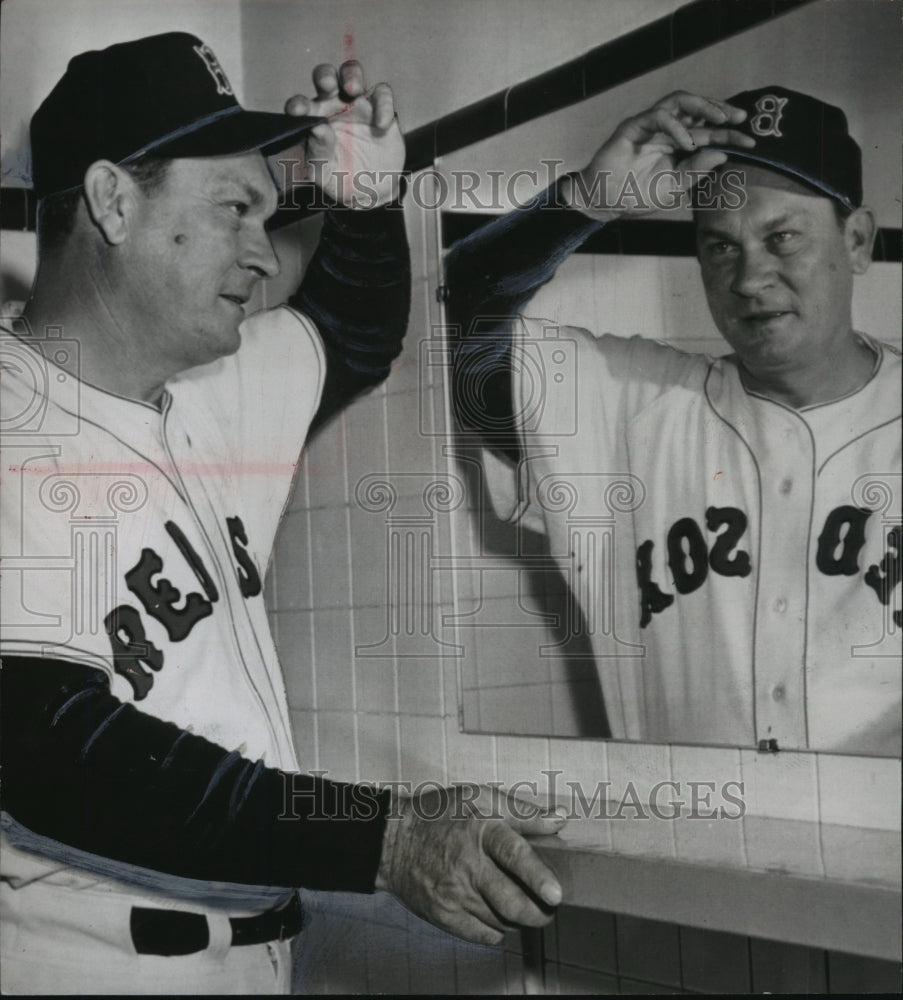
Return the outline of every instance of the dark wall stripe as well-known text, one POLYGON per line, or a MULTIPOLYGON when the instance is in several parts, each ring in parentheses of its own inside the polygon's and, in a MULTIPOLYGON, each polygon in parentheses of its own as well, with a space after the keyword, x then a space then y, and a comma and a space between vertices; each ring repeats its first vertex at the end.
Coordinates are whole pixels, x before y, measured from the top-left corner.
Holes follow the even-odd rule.
MULTIPOLYGON (((584 254, 620 254, 662 256, 695 257, 695 243, 693 222, 678 222, 656 219, 636 219, 611 223, 588 238, 576 252, 584 254)), ((443 245, 446 249, 496 216, 488 213, 466 213, 442 212, 442 229, 443 245)), ((903 244, 903 230, 894 228, 879 228, 873 258, 875 262, 900 263, 903 244)))
POLYGON ((0 191, 0 230, 34 231, 35 226, 35 202, 31 190, 21 188, 3 187, 0 191))
POLYGON ((658 68, 696 51, 807 4, 813 0, 695 0, 670 14, 593 49, 578 58, 463 108, 415 130, 406 137, 408 144, 406 170, 415 171, 429 166, 435 158, 492 136, 515 126, 561 109, 658 68))

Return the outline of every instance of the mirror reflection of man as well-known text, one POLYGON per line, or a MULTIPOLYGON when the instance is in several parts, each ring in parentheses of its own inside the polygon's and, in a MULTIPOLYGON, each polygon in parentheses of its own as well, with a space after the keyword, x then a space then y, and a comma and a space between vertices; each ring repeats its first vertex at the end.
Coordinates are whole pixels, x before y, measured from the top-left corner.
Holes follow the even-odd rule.
POLYGON ((614 591, 616 639, 644 644, 645 657, 611 659, 613 635, 595 633, 595 649, 613 735, 661 740, 900 754, 900 693, 900 351, 852 327, 853 278, 869 268, 875 232, 873 213, 862 204, 861 155, 842 110, 795 91, 769 86, 721 102, 677 92, 621 123, 583 171, 562 178, 529 207, 495 221, 453 246, 447 262, 450 322, 460 327, 455 376, 456 410, 464 426, 481 432, 503 462, 487 459, 488 479, 499 511, 546 533, 566 575, 595 573, 601 585, 574 589, 595 595, 595 621, 602 622, 614 591), (549 336, 548 323, 517 317, 533 293, 552 277, 559 263, 604 222, 649 211, 692 187, 699 268, 711 315, 734 353, 714 360, 636 337, 630 339, 562 327, 562 349, 575 351, 574 379, 547 378, 539 425, 526 427, 517 414, 536 411, 526 359, 549 336), (599 473, 629 473, 643 495, 617 529, 613 575, 571 557, 567 521, 543 493, 556 479, 588 494, 599 473), (576 433, 565 432, 576 399, 576 433))
POLYGON ((504 798, 485 789, 467 805, 448 792, 432 791, 429 801, 299 773, 285 689, 264 606, 262 580, 307 430, 386 377, 407 325, 411 275, 403 214, 393 203, 405 153, 388 86, 366 89, 358 62, 315 69, 316 98, 293 97, 284 115, 245 111, 215 57, 197 38, 176 31, 77 55, 31 121, 34 182, 39 201, 39 268, 30 300, 3 342, 21 363, 3 372, 3 841, 0 901, 4 993, 274 993, 290 991, 290 941, 303 926, 297 888, 392 892, 417 914, 460 936, 496 944, 515 923, 544 924, 561 895, 557 881, 517 831, 554 832, 559 821, 506 811, 504 798), (306 135, 307 158, 323 160, 316 179, 338 204, 327 212, 317 251, 289 304, 245 316, 254 289, 279 269, 265 224, 277 207, 277 193, 263 155, 306 135), (348 184, 362 168, 379 172, 382 185, 366 209, 347 205, 348 184), (23 376, 42 368, 47 376, 42 406, 33 407, 36 383, 23 376))

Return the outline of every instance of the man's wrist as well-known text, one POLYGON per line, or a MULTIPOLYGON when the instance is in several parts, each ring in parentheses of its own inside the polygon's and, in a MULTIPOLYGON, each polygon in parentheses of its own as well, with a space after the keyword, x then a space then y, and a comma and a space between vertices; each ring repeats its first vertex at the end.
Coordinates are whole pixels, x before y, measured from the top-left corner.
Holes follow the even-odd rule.
POLYGON ((580 172, 577 171, 564 175, 559 182, 559 191, 562 204, 567 208, 579 212, 595 222, 606 223, 613 221, 619 217, 619 213, 609 208, 602 207, 600 203, 601 191, 599 185, 588 185, 580 172))

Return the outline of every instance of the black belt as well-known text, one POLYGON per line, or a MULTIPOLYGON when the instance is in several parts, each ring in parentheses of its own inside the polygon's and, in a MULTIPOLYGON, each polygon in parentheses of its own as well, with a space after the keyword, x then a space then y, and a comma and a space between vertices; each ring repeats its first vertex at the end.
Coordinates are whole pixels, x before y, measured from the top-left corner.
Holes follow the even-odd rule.
MULTIPOLYGON (((168 956, 186 955, 207 949, 210 939, 207 918, 202 914, 134 906, 131 911, 130 926, 133 943, 138 953, 168 956)), ((276 940, 287 940, 299 933, 303 923, 303 912, 298 894, 294 893, 286 905, 251 917, 230 918, 233 946, 254 945, 276 940)))

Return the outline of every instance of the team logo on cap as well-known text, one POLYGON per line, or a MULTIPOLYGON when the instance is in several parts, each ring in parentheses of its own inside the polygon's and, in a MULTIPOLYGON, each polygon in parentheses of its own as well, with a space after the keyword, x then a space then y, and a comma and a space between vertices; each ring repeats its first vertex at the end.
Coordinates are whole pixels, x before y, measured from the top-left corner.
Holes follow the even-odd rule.
POLYGON ((785 106, 789 98, 768 94, 757 99, 755 106, 757 113, 749 120, 750 128, 753 134, 761 138, 768 137, 783 137, 779 127, 785 106))
POLYGON ((197 53, 204 63, 214 80, 216 84, 218 94, 234 96, 233 90, 227 78, 225 73, 213 51, 205 44, 197 46, 193 46, 193 50, 197 53))

